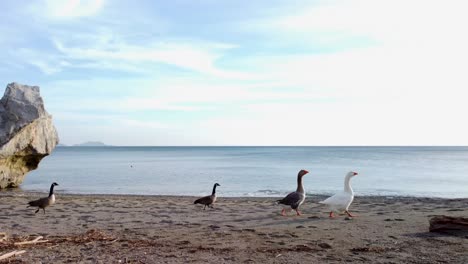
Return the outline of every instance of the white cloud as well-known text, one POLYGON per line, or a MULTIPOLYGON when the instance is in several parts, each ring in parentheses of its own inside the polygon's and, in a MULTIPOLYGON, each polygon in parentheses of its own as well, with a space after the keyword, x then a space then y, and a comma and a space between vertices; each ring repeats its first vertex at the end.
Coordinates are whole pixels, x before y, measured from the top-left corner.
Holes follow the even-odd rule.
MULTIPOLYGON (((54 41, 55 46, 62 54, 66 58, 70 60, 87 60, 96 63, 101 66, 106 66, 110 68, 126 66, 127 68, 140 66, 144 63, 161 63, 176 66, 185 69, 193 70, 200 73, 216 76, 222 78, 238 78, 236 79, 252 78, 249 74, 241 72, 224 70, 216 66, 216 61, 223 56, 224 53, 236 46, 223 43, 202 42, 196 41, 153 42, 144 46, 128 44, 124 41, 111 36, 98 38, 101 39, 88 45, 73 45, 67 46, 63 42, 56 39, 54 41)), ((72 66, 77 67, 92 67, 96 64, 82 63, 77 62, 72 66)))
MULTIPOLYGON (((92 121, 112 120, 122 126, 121 137, 113 140, 132 144, 124 135, 135 133, 138 138, 133 144, 186 144, 295 145, 370 145, 467 144, 468 126, 461 121, 468 110, 464 89, 468 86, 465 71, 468 66, 468 36, 464 34, 468 19, 464 13, 468 4, 464 1, 343 1, 323 2, 318 6, 306 7, 296 14, 287 14, 267 20, 250 21, 251 28, 264 35, 272 35, 279 45, 285 42, 305 45, 342 43, 343 47, 349 47, 347 36, 365 36, 372 44, 325 53, 298 53, 293 49, 277 51, 272 55, 268 51, 244 53, 242 39, 238 45, 188 39, 174 39, 165 43, 152 39, 143 43, 119 36, 118 30, 98 29, 93 33, 59 34, 53 36, 57 53, 18 51, 25 61, 37 67, 47 74, 54 74, 69 68, 106 69, 121 70, 125 72, 151 73, 156 65, 169 65, 194 72, 174 71, 169 75, 136 80, 118 79, 101 82, 94 80, 78 80, 72 85, 62 85, 69 89, 92 87, 101 92, 101 98, 93 98, 92 89, 62 102, 52 102, 53 110, 59 112, 66 110, 72 112, 60 118, 80 121, 99 112, 114 113, 107 118, 103 115, 92 121), (135 117, 159 110, 182 112, 183 120, 194 119, 180 127, 173 126, 182 122, 177 120, 170 124, 142 121, 135 117), (241 70, 226 70, 232 65, 232 56, 225 56, 238 47, 237 69, 251 69, 249 73, 241 70), (136 90, 116 97, 110 89, 108 97, 102 96, 102 87, 111 87, 116 91, 136 90), (77 116, 72 115, 82 111, 91 113, 77 116), (195 111, 205 111, 201 114, 190 116, 195 111), (154 139, 157 132, 161 139, 154 139), (118 121, 123 114, 129 115, 118 121)), ((92 127, 98 139, 114 133, 111 124, 92 127)), ((80 17, 72 14, 98 14, 99 8, 94 12, 76 11, 64 12, 69 17, 80 17)), ((71 128, 67 133, 77 133, 71 128)))
POLYGON ((59 19, 66 19, 83 17, 92 16, 98 13, 104 4, 104 0, 45 0, 45 7, 46 15, 52 18, 59 19))

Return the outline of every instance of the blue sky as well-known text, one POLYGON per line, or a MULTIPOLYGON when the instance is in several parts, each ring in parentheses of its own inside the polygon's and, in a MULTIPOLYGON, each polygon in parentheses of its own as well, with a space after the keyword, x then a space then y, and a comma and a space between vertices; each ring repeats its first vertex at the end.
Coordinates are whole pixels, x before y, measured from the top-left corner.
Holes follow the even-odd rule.
POLYGON ((19 1, 1 1, 2 19, 0 26, 0 86, 14 81, 39 86, 48 110, 53 116, 62 143, 69 144, 98 140, 112 145, 468 145, 468 127, 465 123, 468 55, 467 18, 464 11, 468 7, 465 1, 366 1, 218 1, 212 0, 190 1, 141 1, 107 0, 19 1))

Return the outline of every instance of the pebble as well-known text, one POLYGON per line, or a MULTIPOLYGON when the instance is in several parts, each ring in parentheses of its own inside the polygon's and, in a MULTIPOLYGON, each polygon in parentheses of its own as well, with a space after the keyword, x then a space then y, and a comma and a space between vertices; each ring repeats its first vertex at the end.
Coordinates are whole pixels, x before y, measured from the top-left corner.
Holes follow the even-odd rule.
POLYGON ((321 243, 317 245, 320 247, 326 249, 332 248, 332 246, 330 244, 326 243, 321 243))

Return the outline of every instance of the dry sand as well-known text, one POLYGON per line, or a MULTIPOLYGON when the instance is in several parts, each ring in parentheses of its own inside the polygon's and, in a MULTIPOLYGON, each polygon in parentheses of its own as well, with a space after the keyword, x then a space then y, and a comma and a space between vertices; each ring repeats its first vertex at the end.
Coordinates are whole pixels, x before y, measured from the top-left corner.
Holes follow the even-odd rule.
POLYGON ((26 253, 9 261, 13 263, 239 263, 468 263, 468 237, 464 235, 451 235, 428 233, 429 220, 431 216, 444 215, 468 217, 468 199, 452 199, 365 197, 356 197, 350 211, 359 215, 348 221, 344 215, 329 220, 325 206, 316 203, 324 197, 308 197, 302 208, 303 216, 296 216, 292 212, 287 218, 280 215, 281 207, 274 204, 275 198, 219 198, 214 209, 202 210, 201 206, 192 205, 194 197, 142 196, 91 195, 67 195, 57 194, 57 203, 42 213, 34 214, 35 209, 26 207, 27 202, 45 194, 17 192, 1 192, 0 197, 0 232, 7 232, 9 236, 8 243, 0 243, 0 255, 16 249, 25 249, 26 253), (13 242, 33 239, 40 234, 50 242, 26 246, 13 246, 13 242))

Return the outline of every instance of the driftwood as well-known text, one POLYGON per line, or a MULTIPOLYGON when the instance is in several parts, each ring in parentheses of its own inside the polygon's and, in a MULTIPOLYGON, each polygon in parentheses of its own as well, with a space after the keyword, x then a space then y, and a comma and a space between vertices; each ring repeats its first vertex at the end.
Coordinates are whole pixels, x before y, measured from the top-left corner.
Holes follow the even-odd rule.
POLYGON ((18 256, 26 252, 25 250, 19 250, 21 251, 16 250, 11 252, 0 256, 0 260, 4 260, 8 258, 18 256))
POLYGON ((441 216, 437 216, 430 219, 430 226, 429 228, 430 232, 448 232, 452 233, 455 232, 468 233, 468 218, 459 217, 441 216))
POLYGON ((19 242, 14 243, 15 246, 22 245, 24 245, 35 244, 48 242, 48 240, 40 240, 44 237, 41 236, 36 237, 34 240, 29 241, 19 242))

